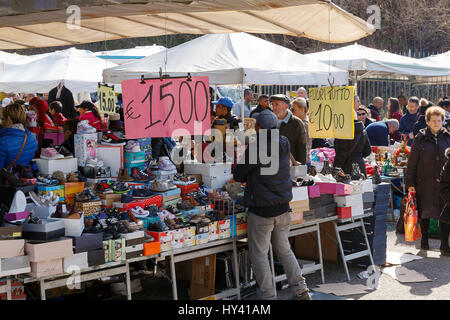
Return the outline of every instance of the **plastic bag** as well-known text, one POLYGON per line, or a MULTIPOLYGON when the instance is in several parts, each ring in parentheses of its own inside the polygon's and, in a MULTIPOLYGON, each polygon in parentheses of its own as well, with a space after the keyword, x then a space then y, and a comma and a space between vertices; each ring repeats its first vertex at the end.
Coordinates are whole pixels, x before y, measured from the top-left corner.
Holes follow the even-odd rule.
POLYGON ((421 238, 421 232, 419 223, 419 219, 416 204, 415 192, 410 192, 409 191, 404 215, 405 229, 405 241, 410 242, 416 241, 421 238))

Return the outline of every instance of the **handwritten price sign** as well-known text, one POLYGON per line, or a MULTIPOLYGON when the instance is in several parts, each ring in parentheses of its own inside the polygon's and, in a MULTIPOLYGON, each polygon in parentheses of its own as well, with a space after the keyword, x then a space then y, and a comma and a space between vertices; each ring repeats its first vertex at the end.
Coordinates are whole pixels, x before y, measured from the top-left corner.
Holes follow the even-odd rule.
POLYGON ((99 85, 98 89, 99 105, 99 109, 101 113, 113 114, 116 113, 116 110, 115 95, 113 87, 111 87, 104 85, 99 85))
POLYGON ((346 86, 344 87, 333 87, 309 88, 309 115, 308 130, 310 138, 327 138, 350 139, 354 139, 354 113, 353 109, 354 97, 354 86, 346 86))
POLYGON ((139 79, 127 80, 122 82, 123 107, 125 124, 125 131, 127 139, 132 139, 148 137, 168 137, 172 136, 173 131, 177 129, 184 129, 188 131, 188 134, 194 134, 194 127, 195 123, 200 124, 201 132, 195 132, 196 135, 201 135, 207 130, 211 128, 210 121, 209 77, 192 77, 190 82, 186 78, 152 79, 143 82, 139 79))

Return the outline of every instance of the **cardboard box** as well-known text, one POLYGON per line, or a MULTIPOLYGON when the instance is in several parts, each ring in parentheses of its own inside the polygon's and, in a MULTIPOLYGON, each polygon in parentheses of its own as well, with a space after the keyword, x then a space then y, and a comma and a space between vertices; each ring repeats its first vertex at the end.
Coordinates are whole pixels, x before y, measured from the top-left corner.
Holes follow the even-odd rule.
POLYGON ((196 183, 199 185, 203 185, 202 175, 200 174, 189 174, 189 176, 191 176, 195 178, 196 179, 196 183))
POLYGON ((143 244, 143 252, 144 256, 155 255, 160 253, 161 251, 161 247, 160 242, 156 241, 152 242, 147 242, 143 244))
POLYGON ((231 170, 232 164, 222 163, 201 163, 193 161, 184 161, 184 172, 187 174, 200 174, 204 178, 205 176, 209 177, 213 176, 218 177, 226 175, 231 175, 232 171, 231 170))
POLYGON ((353 194, 361 194, 366 191, 362 190, 364 189, 363 185, 363 181, 351 181, 351 183, 353 187, 353 194))
POLYGON ((128 152, 125 152, 124 164, 125 168, 130 168, 138 166, 141 166, 145 164, 145 152, 143 151, 139 151, 141 152, 136 152, 132 153, 128 152))
POLYGON ((59 274, 63 273, 63 259, 61 258, 56 258, 56 259, 40 261, 38 262, 31 262, 31 273, 30 271, 31 276, 35 277, 36 278, 59 274))
POLYGON ((183 248, 183 244, 184 242, 183 238, 179 238, 181 239, 174 239, 172 242, 172 250, 175 250, 183 248))
POLYGON ((231 229, 229 228, 227 229, 220 229, 219 232, 219 239, 224 239, 231 238, 231 229))
POLYGON ((125 245, 126 247, 131 246, 139 245, 144 243, 145 241, 145 236, 144 231, 140 230, 141 231, 130 232, 132 233, 121 234, 121 237, 125 239, 125 245))
POLYGON ((219 220, 218 223, 218 229, 221 230, 226 230, 230 229, 230 224, 231 220, 229 219, 225 219, 227 220, 219 220))
MULTIPOLYGON (((19 220, 25 220, 29 216, 31 212, 29 211, 22 211, 24 212, 10 213, 6 213, 4 217, 4 220, 8 222, 11 222, 19 220)), ((20 228, 22 227, 20 226, 16 226, 20 228)))
POLYGON ((308 194, 309 198, 316 198, 320 197, 320 186, 316 185, 312 185, 314 186, 308 186, 308 194))
POLYGON ((161 242, 161 246, 164 244, 162 243, 171 242, 172 242, 173 238, 173 234, 172 231, 161 232, 149 231, 150 235, 157 241, 161 242))
POLYGON ((322 206, 330 204, 335 202, 334 200, 334 196, 331 194, 321 194, 320 199, 320 205, 322 206))
POLYGON ((365 192, 373 192, 374 190, 373 183, 371 179, 365 179, 367 180, 363 180, 361 184, 362 186, 362 191, 365 192))
POLYGON ((184 238, 183 241, 183 248, 188 247, 195 246, 196 244, 196 238, 197 237, 193 236, 189 238, 184 238))
POLYGON ((23 229, 22 226, 16 226, 10 225, 12 226, 6 226, 0 227, 0 240, 6 240, 20 238, 22 237, 22 233, 23 229))
POLYGON ((356 195, 342 196, 335 196, 334 199, 338 207, 343 207, 356 206, 363 205, 362 194, 354 194, 356 195))
POLYGON ((190 238, 195 237, 196 233, 196 227, 193 226, 189 227, 183 228, 183 234, 184 232, 183 238, 186 239, 190 238))
POLYGON ((160 251, 162 252, 171 251, 172 249, 172 241, 168 241, 170 242, 160 242, 160 251))
POLYGON ((291 201, 293 202, 300 201, 307 201, 309 198, 308 191, 308 187, 293 187, 292 190, 293 197, 291 201))
POLYGON ((336 183, 331 183, 317 182, 316 186, 317 185, 318 185, 320 189, 320 193, 323 194, 335 194, 336 190, 336 183))
POLYGON ((5 277, 10 275, 14 275, 18 274, 27 273, 31 271, 30 267, 30 263, 29 256, 17 256, 15 257, 0 259, 0 277, 5 277))
POLYGON ((174 229, 176 230, 172 230, 173 240, 178 240, 183 239, 184 235, 184 230, 180 229, 174 229))
MULTIPOLYGON (((320 197, 316 198, 313 198, 309 199, 309 210, 314 210, 312 209, 320 208, 321 206, 321 201, 320 197)), ((334 198, 333 201, 334 203, 334 198)))
POLYGON ((121 238, 119 239, 115 239, 111 240, 111 261, 115 261, 116 262, 126 260, 125 255, 126 257, 126 248, 129 248, 140 247, 143 252, 143 244, 141 244, 134 246, 126 247, 125 244, 125 238, 121 238))
POLYGON ((351 218, 352 216, 352 207, 338 207, 337 210, 338 219, 344 219, 351 218))
POLYGON ((21 239, 13 239, 9 240, 0 240, 0 258, 4 259, 11 258, 18 256, 23 256, 24 252, 25 240, 21 239))
POLYGON ((105 194, 97 193, 97 194, 100 198, 103 206, 107 207, 111 207, 114 201, 115 202, 120 202, 121 200, 121 194, 117 194, 111 193, 105 194))
POLYGON ((340 183, 338 183, 337 182, 336 187, 335 195, 341 196, 348 195, 352 195, 354 190, 353 185, 340 183))
POLYGON ((65 200, 65 196, 64 185, 52 186, 40 186, 40 184, 37 188, 39 196, 40 195, 44 195, 49 193, 50 191, 59 196, 59 202, 61 202, 65 200))
POLYGON ((209 188, 210 189, 220 189, 224 187, 226 183, 233 179, 233 175, 231 174, 225 174, 227 175, 215 176, 207 176, 203 175, 203 184, 209 188))
POLYGON ((75 253, 85 252, 96 249, 99 249, 103 247, 103 237, 102 233, 83 233, 81 236, 72 238, 72 243, 74 250, 75 253))
POLYGON ((79 213, 83 212, 86 217, 87 217, 94 214, 98 214, 101 210, 102 201, 92 201, 90 202, 76 202, 77 209, 79 213))
POLYGON ((27 223, 23 224, 23 237, 28 240, 52 240, 57 239, 65 235, 65 229, 64 222, 62 221, 47 219, 41 219, 42 223, 38 224, 27 223))
MULTIPOLYGON (((73 255, 72 243, 72 239, 65 239, 61 240, 43 243, 33 243, 27 242, 25 245, 25 251, 30 257, 30 262, 38 262, 69 257, 73 255)), ((61 262, 61 269, 62 267, 62 260, 61 262)))
POLYGON ((32 209, 34 215, 41 219, 48 219, 52 214, 56 212, 56 206, 46 207, 34 206, 32 209))
POLYGON ((362 204, 354 206, 352 206, 352 217, 355 217, 360 216, 364 214, 364 209, 362 204))
POLYGON ((111 262, 113 258, 112 247, 112 240, 107 240, 103 241, 103 246, 105 263, 111 262))
POLYGON ((194 237, 196 237, 196 243, 197 245, 204 244, 208 243, 209 241, 209 233, 200 233, 202 234, 198 234, 194 237))
POLYGON ((124 145, 111 146, 113 145, 103 145, 99 144, 97 148, 97 157, 102 160, 105 167, 110 167, 111 173, 111 178, 117 178, 120 169, 124 167, 124 145))
POLYGON ((219 232, 217 231, 213 231, 215 232, 209 232, 208 235, 208 242, 219 240, 219 232))
POLYGON ((366 203, 373 203, 375 201, 375 197, 374 192, 365 192, 362 194, 363 198, 363 202, 366 203))
POLYGON ((89 267, 94 266, 105 264, 105 251, 102 247, 101 249, 97 249, 88 251, 88 263, 89 267))
MULTIPOLYGON (((92 158, 97 158, 97 145, 98 137, 97 133, 93 133, 89 134, 74 134, 75 157, 77 160, 79 166, 85 166, 87 159, 92 158)), ((77 171, 76 169, 72 171, 77 171)))
POLYGON ((193 224, 191 225, 196 227, 196 234, 207 233, 209 232, 209 223, 196 223, 198 224, 193 224))
POLYGON ((309 200, 304 200, 300 201, 292 201, 289 203, 290 207, 292 210, 303 209, 302 211, 306 211, 309 210, 309 200))
POLYGON ((216 255, 215 254, 204 257, 197 258, 192 260, 192 268, 190 292, 190 299, 197 299, 215 294, 215 281, 216 259, 216 255))
POLYGON ((81 252, 69 257, 63 258, 63 271, 66 273, 70 273, 77 269, 81 270, 86 269, 90 266, 88 266, 88 261, 87 252, 81 252))
POLYGON ((292 180, 296 180, 296 178, 303 178, 307 176, 307 166, 305 165, 300 165, 298 166, 291 166, 290 169, 290 175, 292 180))
POLYGON ((39 170, 40 174, 44 176, 51 175, 56 171, 61 171, 65 174, 78 171, 78 163, 76 158, 67 158, 62 159, 53 160, 45 159, 35 159, 33 160, 36 164, 39 170))
POLYGON ((68 182, 64 184, 64 188, 65 196, 69 195, 70 194, 74 194, 83 192, 85 184, 84 182, 68 182))
POLYGON ((82 233, 84 229, 85 225, 84 224, 84 214, 81 214, 81 218, 79 219, 59 218, 50 218, 50 220, 62 221, 64 224, 65 232, 65 236, 68 237, 79 237, 82 233))
POLYGON ((303 211, 292 211, 291 214, 291 224, 297 224, 302 222, 303 220, 303 211))

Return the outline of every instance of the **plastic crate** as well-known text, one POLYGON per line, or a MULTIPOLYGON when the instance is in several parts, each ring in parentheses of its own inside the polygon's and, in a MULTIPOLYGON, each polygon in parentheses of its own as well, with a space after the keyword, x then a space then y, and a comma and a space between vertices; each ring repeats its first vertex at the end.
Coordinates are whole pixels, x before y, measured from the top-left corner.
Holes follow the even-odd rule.
POLYGON ((113 203, 113 207, 117 208, 122 211, 127 211, 138 206, 144 208, 153 204, 155 204, 159 207, 163 206, 162 205, 162 196, 158 195, 156 195, 149 198, 131 202, 129 203, 121 203, 117 202, 113 203))

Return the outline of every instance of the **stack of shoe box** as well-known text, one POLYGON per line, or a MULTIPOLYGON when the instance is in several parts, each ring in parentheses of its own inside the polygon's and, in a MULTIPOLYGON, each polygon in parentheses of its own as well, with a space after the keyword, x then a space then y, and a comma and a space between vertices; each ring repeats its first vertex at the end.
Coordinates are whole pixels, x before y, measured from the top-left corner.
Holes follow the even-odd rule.
POLYGON ((74 256, 69 258, 64 259, 64 271, 71 266, 78 266, 81 270, 91 266, 100 265, 105 263, 105 251, 103 245, 103 233, 84 233, 79 237, 71 237, 72 241, 74 256))
POLYGON ((190 226, 188 227, 182 228, 183 232, 183 247, 188 247, 197 245, 196 244, 196 227, 194 226, 190 226))
POLYGON ((150 234, 155 240, 156 241, 160 242, 160 251, 163 252, 172 250, 173 235, 173 231, 163 231, 159 232, 153 231, 149 231, 150 234))
POLYGON ((88 159, 91 158, 93 159, 97 157, 97 151, 98 133, 91 133, 87 134, 74 134, 74 141, 75 157, 78 161, 78 167, 84 167, 88 159))
POLYGON ((31 264, 31 270, 30 274, 34 277, 43 277, 62 273, 64 269, 63 266, 63 262, 64 258, 73 256, 72 240, 66 238, 60 240, 42 243, 27 242, 25 245, 25 251, 29 256, 31 264))
POLYGON ((231 220, 229 219, 223 219, 218 221, 218 231, 219 239, 226 239, 231 237, 231 220))
POLYGON ((5 276, 31 272, 29 256, 24 254, 25 239, 20 239, 21 235, 21 227, 17 226, 13 226, 9 227, 0 227, 0 277, 7 277, 5 276))
POLYGON ((23 232, 23 238, 29 240, 48 241, 57 239, 65 236, 65 226, 64 221, 60 220, 46 219, 40 219, 41 223, 38 224, 34 223, 26 223, 22 224, 23 232))
POLYGON ((142 169, 140 170, 145 170, 145 153, 144 151, 141 151, 137 152, 125 152, 124 165, 127 170, 128 170, 128 174, 131 175, 131 169, 136 167, 142 169))
POLYGON ((347 214, 351 211, 351 218, 357 217, 363 215, 363 198, 362 193, 353 193, 355 194, 344 196, 334 196, 334 199, 337 205, 338 209, 338 217, 341 219, 350 218, 347 214))
POLYGON ((310 210, 309 201, 308 189, 307 185, 302 187, 293 187, 292 190, 293 197, 289 204, 291 209, 292 224, 301 223, 303 220, 303 212, 310 210))
MULTIPOLYGON (((373 213, 372 216, 364 218, 364 223, 371 251, 375 265, 383 265, 386 261, 387 235, 387 226, 386 222, 387 216, 387 210, 389 206, 390 188, 390 183, 383 183, 372 187, 373 192, 371 192, 371 187, 367 182, 367 185, 363 185, 364 208, 364 213, 373 213)), ((365 240, 362 233, 356 230, 348 230, 341 232, 341 236, 345 253, 349 254, 367 249, 366 248, 365 240)), ((358 266, 366 268, 371 264, 369 257, 365 256, 348 262, 358 266)), ((365 180, 371 182, 372 180, 365 180)))
POLYGON ((213 221, 209 223, 208 238, 209 242, 214 241, 219 239, 219 232, 218 225, 218 221, 213 221))
POLYGON ((230 216, 230 226, 231 236, 232 238, 243 235, 247 234, 247 220, 248 216, 246 211, 242 211, 234 214, 230 216))
POLYGON ((210 189, 218 189, 223 188, 224 185, 233 178, 231 170, 232 163, 202 163, 191 161, 185 161, 184 164, 184 172, 187 174, 201 174, 203 184, 207 186, 210 189))
POLYGON ((122 234, 122 239, 113 240, 112 248, 114 251, 115 261, 120 261, 119 259, 123 260, 128 259, 138 258, 143 256, 145 238, 144 231, 137 231, 129 233, 122 234), (120 256, 120 250, 118 250, 119 242, 122 247, 124 255, 120 256), (122 240, 123 242, 117 241, 122 240))

